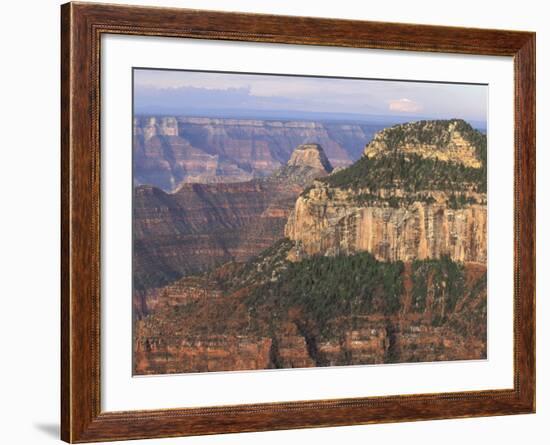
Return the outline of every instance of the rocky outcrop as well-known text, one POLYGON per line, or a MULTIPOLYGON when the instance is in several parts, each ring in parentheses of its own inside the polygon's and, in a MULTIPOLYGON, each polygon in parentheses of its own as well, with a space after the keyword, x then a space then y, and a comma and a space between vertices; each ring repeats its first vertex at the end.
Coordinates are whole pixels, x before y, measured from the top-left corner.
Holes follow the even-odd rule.
POLYGON ((283 121, 178 117, 154 117, 144 116, 134 118, 134 179, 137 185, 142 184, 154 186, 168 192, 174 191, 182 182, 193 183, 242 182, 257 177, 268 176, 287 163, 295 147, 313 141, 323 146, 327 156, 333 166, 347 166, 361 155, 360 150, 382 126, 377 124, 364 124, 332 122, 283 121))
MULTIPOLYGON (((371 252, 377 259, 385 261, 402 261, 409 262, 416 259, 439 258, 443 256, 449 256, 455 261, 485 264, 487 256, 487 210, 482 196, 478 194, 469 194, 481 202, 454 209, 449 207, 442 194, 436 195, 442 202, 430 204, 412 199, 412 204, 406 206, 390 207, 382 199, 378 204, 362 205, 356 199, 366 192, 359 190, 354 191, 331 188, 328 184, 318 182, 305 194, 299 197, 285 227, 285 236, 297 242, 297 255, 322 255, 351 254, 363 251, 371 252)), ((392 191, 394 197, 400 194, 392 191)))
POLYGON ((487 257, 487 238, 486 178, 484 167, 486 148, 486 139, 463 121, 462 120, 419 122, 401 125, 379 132, 365 150, 365 156, 350 167, 335 173, 324 180, 316 181, 298 199, 285 227, 285 236, 296 242, 296 249, 291 255, 296 260, 303 256, 350 254, 367 251, 382 261, 409 261, 449 256, 453 261, 478 263, 485 265, 487 257))
POLYGON ((406 154, 415 154, 425 158, 436 159, 440 161, 457 163, 474 168, 480 168, 482 164, 476 145, 475 131, 464 121, 455 119, 447 121, 422 121, 403 124, 388 128, 377 133, 371 142, 369 142, 364 151, 364 155, 369 158, 383 156, 387 156, 396 152, 406 154))
POLYGON ((319 144, 302 144, 294 150, 287 165, 293 167, 301 167, 310 168, 323 171, 330 173, 333 168, 324 151, 319 144))
POLYGON ((134 354, 134 375, 161 374, 166 374, 188 372, 202 372, 224 370, 235 370, 266 369, 270 367, 270 351, 272 346, 271 339, 267 338, 263 339, 237 337, 233 336, 201 337, 195 338, 184 338, 177 342, 158 338, 137 342, 134 354))
POLYGON ((318 144, 302 144, 295 149, 286 165, 283 166, 274 171, 270 177, 273 180, 288 183, 297 183, 304 186, 312 183, 315 179, 325 177, 334 170, 322 147, 318 144))

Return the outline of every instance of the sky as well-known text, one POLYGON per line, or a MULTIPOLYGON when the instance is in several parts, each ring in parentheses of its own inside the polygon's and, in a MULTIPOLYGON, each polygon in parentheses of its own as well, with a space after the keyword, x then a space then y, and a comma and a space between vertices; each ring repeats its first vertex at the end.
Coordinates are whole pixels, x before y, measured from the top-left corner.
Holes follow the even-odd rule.
POLYGON ((134 69, 134 109, 137 114, 220 115, 247 113, 276 113, 281 117, 298 113, 325 113, 329 116, 344 113, 366 119, 370 116, 415 117, 441 119, 460 118, 472 122, 485 122, 487 110, 487 86, 483 85, 335 78, 188 71, 172 70, 134 69))

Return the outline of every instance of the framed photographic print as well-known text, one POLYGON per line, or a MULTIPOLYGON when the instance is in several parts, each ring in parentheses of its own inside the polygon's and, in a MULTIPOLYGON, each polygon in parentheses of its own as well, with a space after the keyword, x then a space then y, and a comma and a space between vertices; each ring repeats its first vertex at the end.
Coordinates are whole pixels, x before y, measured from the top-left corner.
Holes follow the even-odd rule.
POLYGON ((146 7, 69 3, 62 6, 62 437, 68 443, 528 413, 535 411, 535 37, 534 33, 146 7))

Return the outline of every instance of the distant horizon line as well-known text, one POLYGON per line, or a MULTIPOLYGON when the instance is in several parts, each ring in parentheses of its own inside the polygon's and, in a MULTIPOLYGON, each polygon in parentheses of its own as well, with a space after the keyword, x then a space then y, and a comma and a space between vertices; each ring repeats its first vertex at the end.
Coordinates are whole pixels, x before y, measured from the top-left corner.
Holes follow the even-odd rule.
POLYGON ((469 123, 475 128, 481 128, 486 129, 487 125, 487 120, 470 119, 459 117, 435 117, 419 115, 406 116, 402 115, 372 114, 337 112, 290 111, 268 110, 236 110, 229 109, 210 112, 203 110, 198 110, 189 112, 171 111, 134 111, 133 117, 186 117, 193 118, 263 120, 270 121, 299 121, 308 122, 323 121, 371 124, 376 124, 387 123, 391 121, 397 124, 405 123, 414 121, 447 120, 462 120, 469 123))

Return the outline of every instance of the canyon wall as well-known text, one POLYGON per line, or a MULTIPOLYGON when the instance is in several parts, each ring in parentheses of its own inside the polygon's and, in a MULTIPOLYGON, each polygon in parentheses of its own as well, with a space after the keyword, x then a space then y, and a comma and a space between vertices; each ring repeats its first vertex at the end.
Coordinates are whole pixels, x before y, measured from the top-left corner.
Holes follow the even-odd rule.
MULTIPOLYGON (((229 291, 220 286, 216 281, 203 278, 201 282, 188 278, 166 288, 163 297, 149 315, 136 321, 134 343, 134 372, 138 375, 268 369, 432 361, 484 359, 487 353, 486 336, 486 306, 485 267, 471 264, 464 269, 464 291, 454 304, 450 305, 447 296, 441 294, 441 283, 430 280, 426 282, 424 305, 415 301, 414 287, 418 285, 413 269, 408 265, 402 272, 403 285, 400 292, 398 310, 390 314, 385 308, 385 301, 374 302, 373 311, 350 313, 346 315, 331 315, 321 327, 310 319, 298 302, 287 309, 271 307, 269 303, 255 307, 249 300, 254 288, 240 285, 229 291)), ((451 278, 444 278, 446 287, 451 288, 451 278)))
POLYGON ((330 188, 327 184, 316 182, 313 188, 303 195, 299 197, 285 227, 285 235, 298 243, 296 254, 314 255, 319 254, 351 254, 363 251, 371 252, 378 260, 411 262, 416 259, 438 258, 448 256, 455 261, 485 264, 487 256, 487 211, 485 204, 473 204, 460 208, 449 208, 445 202, 429 204, 413 200, 412 204, 407 206, 389 207, 386 202, 381 201, 378 206, 372 205, 365 206, 357 203, 357 197, 366 192, 359 190, 354 191, 330 188))
MULTIPOLYGON (((268 247, 284 236, 284 227, 297 198, 303 188, 315 178, 326 176, 333 169, 320 146, 315 144, 297 147, 289 165, 278 168, 270 177, 235 183, 201 184, 182 184, 171 194, 151 186, 137 186, 134 191, 133 221, 134 257, 134 288, 137 295, 144 299, 150 289, 158 288, 189 274, 198 274, 230 260, 244 262, 268 247)), ((143 312, 145 307, 141 302, 139 306, 143 312)), ((149 297, 156 297, 154 292, 149 297)))
POLYGON ((161 117, 143 116, 134 118, 134 180, 136 184, 152 185, 167 191, 173 191, 183 182, 192 183, 240 182, 269 175, 288 162, 295 147, 312 142, 322 145, 333 167, 342 167, 350 164, 361 155, 361 149, 382 126, 378 124, 327 122, 254 120, 248 119, 225 119, 182 117, 161 117))
POLYGON ((208 184, 184 184, 173 195, 147 185, 135 188, 134 211, 134 288, 139 291, 161 286, 188 274, 196 274, 230 260, 245 261, 282 237, 284 226, 296 199, 303 187, 295 184, 269 183, 254 180, 246 183, 208 184))

